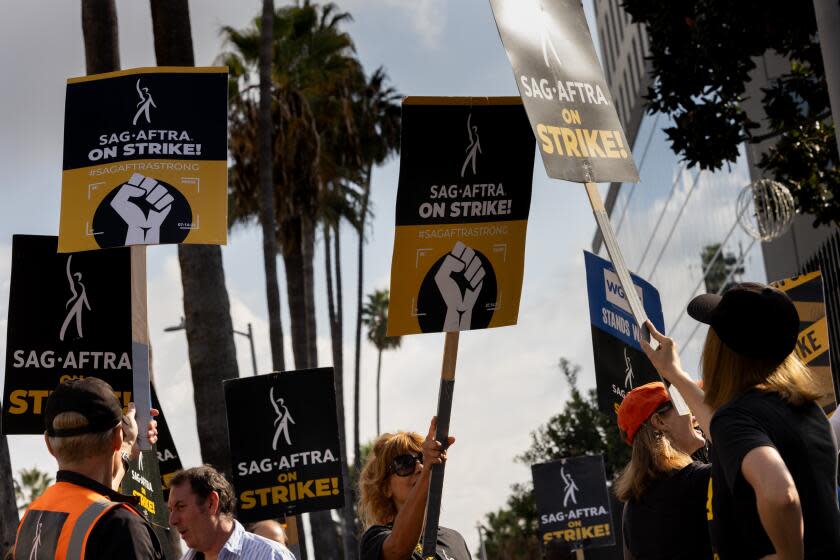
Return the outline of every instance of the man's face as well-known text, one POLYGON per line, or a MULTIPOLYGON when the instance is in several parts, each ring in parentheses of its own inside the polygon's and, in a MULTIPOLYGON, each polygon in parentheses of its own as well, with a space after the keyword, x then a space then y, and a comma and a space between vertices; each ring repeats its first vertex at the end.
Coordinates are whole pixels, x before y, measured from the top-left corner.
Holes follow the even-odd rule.
POLYGON ((217 516, 211 513, 214 501, 211 496, 202 504, 198 504, 198 496, 193 493, 188 482, 171 488, 168 503, 170 525, 178 531, 182 538, 190 548, 204 553, 214 540, 214 531, 217 525, 214 521, 217 516))

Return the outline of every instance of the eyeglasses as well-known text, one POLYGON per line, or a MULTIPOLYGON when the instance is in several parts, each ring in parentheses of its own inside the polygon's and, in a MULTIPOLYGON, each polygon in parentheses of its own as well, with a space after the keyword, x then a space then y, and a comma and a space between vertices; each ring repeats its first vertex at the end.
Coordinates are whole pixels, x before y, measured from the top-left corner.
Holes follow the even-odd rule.
POLYGON ((423 464, 423 457, 422 453, 418 453, 414 454, 402 454, 395 457, 392 461, 389 468, 389 473, 396 474, 397 476, 404 477, 414 474, 417 463, 423 464))

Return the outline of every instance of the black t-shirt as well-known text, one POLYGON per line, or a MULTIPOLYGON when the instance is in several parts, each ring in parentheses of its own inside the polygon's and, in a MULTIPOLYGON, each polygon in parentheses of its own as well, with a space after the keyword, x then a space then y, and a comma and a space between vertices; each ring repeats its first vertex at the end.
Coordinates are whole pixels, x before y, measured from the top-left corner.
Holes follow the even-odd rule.
POLYGON ((837 456, 828 422, 821 408, 815 402, 795 407, 775 393, 751 390, 722 406, 715 414, 711 422, 712 448, 712 495, 709 522, 713 547, 721 559, 749 560, 773 554, 775 550, 760 521, 753 488, 744 478, 741 471, 742 461, 749 451, 758 447, 768 446, 777 449, 795 483, 800 499, 804 523, 804 540, 805 558, 817 559, 840 558, 840 513, 836 497, 837 456))
MULTIPOLYGON (((437 540, 436 555, 437 560, 471 560, 470 554, 463 538, 457 531, 443 527, 439 527, 437 540)), ((380 560, 383 543, 392 531, 392 526, 374 525, 367 529, 362 536, 360 543, 360 560, 380 560)), ((409 558, 413 560, 423 560, 421 544, 418 546, 409 558)))
POLYGON ((663 476, 652 483, 641 499, 627 502, 624 515, 623 530, 625 544, 636 560, 710 560, 712 556, 706 517, 706 506, 711 469, 710 465, 694 462, 681 469, 663 476))

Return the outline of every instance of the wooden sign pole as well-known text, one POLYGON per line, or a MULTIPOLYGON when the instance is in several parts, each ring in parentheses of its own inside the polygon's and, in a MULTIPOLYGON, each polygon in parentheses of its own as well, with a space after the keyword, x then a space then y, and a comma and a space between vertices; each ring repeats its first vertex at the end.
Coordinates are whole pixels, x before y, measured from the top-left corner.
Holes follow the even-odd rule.
MULTIPOLYGON (((613 230, 601 196, 596 184, 591 182, 584 183, 597 224, 601 232, 604 242, 632 313, 640 327, 641 335, 646 341, 650 341, 650 334, 644 325, 648 318, 631 278, 613 230)), ((680 416, 691 413, 682 396, 676 388, 665 382, 669 389, 672 401, 680 416)))
POLYGON ((584 560, 585 556, 584 555, 584 550, 583 548, 579 548, 575 550, 576 556, 576 560, 584 560))
POLYGON ((151 419, 150 412, 151 407, 149 335, 148 330, 146 256, 146 246, 140 245, 130 246, 131 264, 131 294, 133 399, 136 409, 136 420, 139 428, 137 441, 140 451, 150 451, 152 447, 146 435, 146 428, 151 419))
MULTIPOLYGON (((459 336, 459 332, 446 332, 437 411, 437 425, 435 438, 445 446, 449 436, 449 428, 451 413, 459 336)), ((445 464, 437 464, 432 466, 432 471, 426 509, 426 516, 424 532, 422 538, 423 558, 435 558, 438 528, 444 478, 445 464)))
POLYGON ((297 516, 286 516, 285 521, 286 526, 285 529, 287 540, 286 546, 291 550, 296 559, 305 558, 301 554, 301 548, 299 540, 297 525, 297 516))

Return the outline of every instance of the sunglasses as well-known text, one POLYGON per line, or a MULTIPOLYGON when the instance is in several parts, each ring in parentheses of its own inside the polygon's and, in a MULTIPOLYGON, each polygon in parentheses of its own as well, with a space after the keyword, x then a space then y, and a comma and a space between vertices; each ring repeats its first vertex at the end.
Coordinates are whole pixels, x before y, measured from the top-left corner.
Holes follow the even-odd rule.
POLYGON ((405 477, 414 474, 417 463, 423 464, 423 455, 419 452, 415 454, 402 454, 395 457, 392 461, 389 468, 389 472, 401 477, 405 477))
POLYGON ((673 403, 669 401, 665 403, 664 403, 658 408, 654 411, 654 414, 663 414, 674 408, 673 403))

